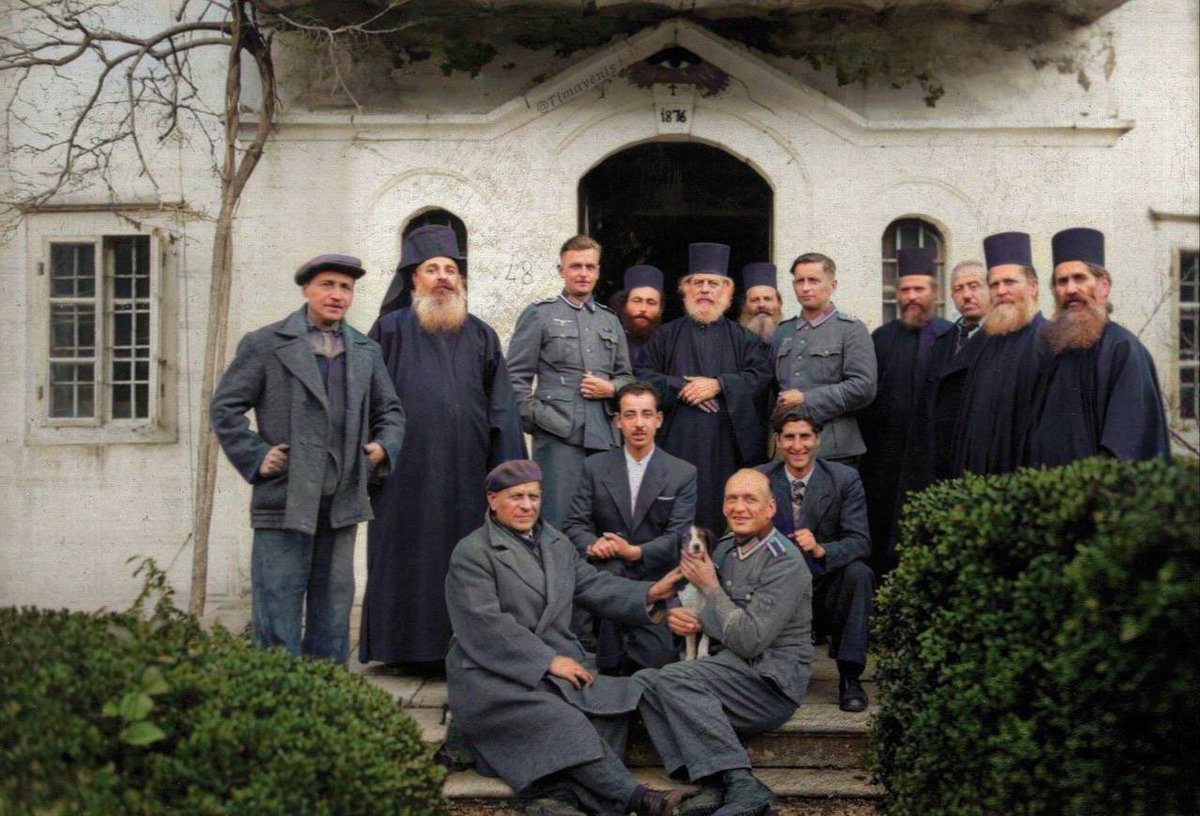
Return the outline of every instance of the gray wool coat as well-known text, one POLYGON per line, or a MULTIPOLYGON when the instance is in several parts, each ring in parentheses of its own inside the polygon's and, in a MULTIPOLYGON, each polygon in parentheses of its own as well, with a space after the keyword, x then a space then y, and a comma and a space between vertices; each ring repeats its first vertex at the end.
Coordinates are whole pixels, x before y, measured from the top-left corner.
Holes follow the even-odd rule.
MULTIPOLYGON (((254 528, 290 529, 313 535, 316 529, 330 429, 329 407, 325 389, 307 334, 306 305, 285 319, 244 335, 212 398, 210 412, 212 428, 228 458, 242 476, 252 484, 251 521, 254 528), (289 444, 287 472, 267 479, 257 471, 269 448, 282 443, 289 444), (258 430, 250 428, 247 411, 254 410, 258 430)), ((335 529, 373 518, 366 488, 369 478, 382 478, 398 455, 404 435, 405 417, 377 344, 343 321, 347 392, 343 457, 346 468, 330 508, 330 523, 335 529), (373 474, 362 446, 375 440, 388 454, 373 474)))
POLYGON ((544 569, 525 545, 488 516, 481 527, 460 541, 453 552, 446 581, 447 606, 455 634, 446 661, 449 704, 454 720, 478 755, 517 792, 549 773, 602 757, 602 742, 588 717, 620 715, 635 710, 641 691, 627 678, 597 676, 593 683, 577 690, 566 681, 547 674, 552 658, 561 654, 593 668, 570 627, 573 604, 578 604, 601 616, 640 626, 652 623, 645 600, 652 583, 633 581, 598 571, 578 556, 569 538, 543 522, 538 537, 544 569))

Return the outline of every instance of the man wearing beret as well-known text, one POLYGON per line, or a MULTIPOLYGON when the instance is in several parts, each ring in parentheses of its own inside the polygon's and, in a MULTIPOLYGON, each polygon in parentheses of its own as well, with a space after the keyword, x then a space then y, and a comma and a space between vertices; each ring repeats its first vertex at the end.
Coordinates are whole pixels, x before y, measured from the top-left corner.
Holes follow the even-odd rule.
POLYGON ((1041 349, 1040 330, 1045 321, 1038 309, 1038 280, 1033 266, 1030 238, 1026 233, 1006 232, 984 238, 984 247, 992 305, 982 324, 981 345, 968 373, 954 435, 956 476, 965 471, 982 475, 1010 472, 1025 463, 1025 438, 1030 418, 1041 349))
POLYGON ((254 532, 251 569, 253 639, 259 647, 284 646, 289 652, 346 663, 349 650, 349 617, 354 595, 353 553, 357 523, 373 517, 367 494, 367 481, 382 478, 395 463, 404 437, 405 417, 376 344, 345 322, 357 279, 366 274, 359 259, 345 255, 327 253, 304 264, 294 276, 307 303, 285 319, 245 335, 214 394, 210 409, 212 428, 231 463, 252 486, 251 521, 254 532), (246 413, 255 412, 257 430, 251 429, 246 413))
POLYGON ((694 465, 697 470, 696 523, 714 531, 724 530, 725 521, 721 509, 725 480, 739 468, 760 464, 766 459, 765 400, 771 377, 767 347, 755 334, 724 316, 732 301, 734 284, 728 273, 730 246, 713 243, 689 244, 689 273, 680 283, 686 315, 662 326, 647 345, 636 375, 656 388, 661 396, 665 419, 660 440, 663 450, 694 465))
POLYGON ((615 410, 611 401, 617 390, 633 379, 625 335, 617 315, 592 297, 600 272, 600 244, 586 235, 577 235, 562 244, 558 268, 564 285, 561 294, 531 304, 519 316, 505 357, 525 429, 533 438, 533 456, 547 477, 543 498, 543 517, 553 525, 561 525, 578 484, 584 458, 592 453, 614 449, 619 443, 611 418, 615 410))
POLYGON ((635 812, 641 816, 669 816, 684 798, 680 791, 656 791, 639 784, 622 763, 628 716, 637 706, 641 690, 630 679, 598 675, 571 629, 572 606, 578 604, 597 614, 633 625, 648 625, 663 614, 657 605, 673 595, 680 575, 677 567, 655 583, 630 580, 596 570, 578 555, 570 540, 539 518, 543 473, 533 460, 514 460, 496 467, 485 480, 488 508, 483 525, 459 542, 452 555, 445 593, 455 635, 446 662, 449 710, 475 754, 478 769, 499 776, 526 800, 527 814, 578 816, 579 809, 602 814, 635 812))
POLYGON ((645 344, 661 324, 663 312, 663 272, 652 265, 635 265, 624 272, 624 287, 619 305, 615 308, 625 330, 631 363, 634 367, 640 363, 645 344))
POLYGON ((1169 439, 1156 370, 1149 352, 1131 332, 1109 319, 1111 276, 1105 265, 1104 235, 1095 229, 1075 228, 1056 233, 1052 240, 1054 269, 1052 281, 1056 312, 1042 331, 1048 348, 1034 391, 1032 427, 1029 444, 1030 464, 1052 467, 1090 456, 1105 456, 1128 460, 1168 459, 1169 439))
POLYGON ((445 576, 454 544, 475 527, 484 510, 483 481, 490 468, 510 459, 525 458, 524 437, 499 338, 493 328, 468 312, 467 261, 450 226, 428 225, 417 228, 404 239, 398 268, 380 317, 369 336, 380 344, 387 370, 407 413, 409 429, 398 461, 374 498, 375 519, 368 527, 367 587, 362 610, 360 660, 406 665, 410 670, 442 672, 451 632, 444 596, 445 576))
POLYGON ((938 286, 936 251, 932 248, 899 249, 897 256, 897 299, 900 310, 899 317, 875 330, 871 335, 878 364, 878 384, 875 399, 859 418, 867 450, 860 466, 870 522, 873 566, 880 575, 894 566, 897 520, 904 498, 900 477, 902 468, 909 455, 908 448, 913 425, 919 417, 919 400, 933 346, 938 339, 953 330, 953 325, 935 314, 938 286))
POLYGON ((766 343, 771 343, 776 330, 780 323, 782 305, 780 295, 776 287, 777 270, 774 264, 767 262, 756 262, 745 265, 742 270, 742 280, 744 291, 744 298, 738 323, 758 336, 766 343))

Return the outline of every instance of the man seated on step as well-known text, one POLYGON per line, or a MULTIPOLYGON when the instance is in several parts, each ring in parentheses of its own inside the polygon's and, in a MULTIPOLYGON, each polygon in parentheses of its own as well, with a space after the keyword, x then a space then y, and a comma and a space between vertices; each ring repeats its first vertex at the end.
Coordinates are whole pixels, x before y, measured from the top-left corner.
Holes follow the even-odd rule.
POLYGON ((514 460, 496 467, 486 478, 487 513, 482 526, 459 542, 453 551, 446 581, 446 600, 454 634, 446 661, 449 708, 476 757, 478 768, 493 771, 527 800, 526 812, 543 816, 578 816, 580 807, 594 813, 670 816, 684 797, 681 791, 657 791, 638 784, 619 758, 624 749, 628 713, 635 709, 641 690, 630 678, 598 677, 570 627, 573 603, 627 624, 649 625, 653 607, 673 595, 681 572, 675 568, 656 583, 635 581, 598 571, 578 555, 570 540, 540 518, 542 472, 532 460, 514 460))
POLYGON ((806 406, 783 407, 771 417, 779 459, 758 468, 769 479, 776 508, 773 521, 775 529, 792 540, 803 554, 813 576, 814 606, 825 611, 830 633, 830 656, 836 659, 839 672, 839 707, 846 712, 863 712, 869 703, 859 679, 865 666, 876 576, 866 562, 870 552, 869 524, 863 487, 857 469, 816 456, 821 444, 822 425, 806 406))
POLYGON ((668 626, 679 635, 704 633, 718 643, 711 656, 640 672, 632 678, 646 687, 638 708, 667 772, 701 784, 701 792, 684 803, 679 816, 715 813, 721 816, 749 816, 767 811, 774 796, 751 772, 750 759, 737 733, 773 731, 787 721, 803 701, 814 656, 811 633, 812 578, 801 552, 773 527, 776 505, 767 476, 750 468, 736 471, 725 485, 723 512, 731 532, 719 541, 710 555, 683 554, 679 571, 699 589, 705 601, 698 614, 684 607, 668 611, 668 626))

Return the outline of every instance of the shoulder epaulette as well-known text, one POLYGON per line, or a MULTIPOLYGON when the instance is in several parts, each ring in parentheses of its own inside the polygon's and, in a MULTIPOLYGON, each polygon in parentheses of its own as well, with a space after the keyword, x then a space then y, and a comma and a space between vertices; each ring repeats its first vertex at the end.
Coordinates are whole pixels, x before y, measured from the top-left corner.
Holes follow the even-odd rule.
POLYGON ((860 319, 853 315, 845 313, 839 310, 835 312, 835 317, 843 320, 849 322, 862 322, 860 319))
POLYGON ((783 556, 786 551, 784 547, 780 542, 777 536, 773 535, 768 538, 766 543, 767 549, 773 556, 778 557, 783 556))
POLYGON ((799 320, 799 316, 793 316, 780 322, 779 327, 781 327, 790 323, 796 322, 799 320))
POLYGON ((615 316, 616 314, 610 307, 598 301, 594 301, 597 308, 614 315, 615 316))
POLYGON ((555 295, 543 299, 534 301, 533 305, 541 305, 553 303, 559 299, 559 295, 555 295))

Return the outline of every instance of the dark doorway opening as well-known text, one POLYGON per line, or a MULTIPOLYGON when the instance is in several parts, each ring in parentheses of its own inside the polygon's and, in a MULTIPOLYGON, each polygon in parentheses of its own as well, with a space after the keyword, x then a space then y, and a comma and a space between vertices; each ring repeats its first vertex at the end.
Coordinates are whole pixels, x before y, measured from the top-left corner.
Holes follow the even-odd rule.
POLYGON ((773 193, 769 185, 750 165, 718 148, 700 144, 655 142, 628 148, 603 161, 584 176, 579 187, 580 229, 602 244, 602 275, 595 294, 605 304, 621 288, 624 269, 641 262, 662 268, 667 291, 664 321, 681 315, 682 310, 677 291, 678 280, 687 274, 688 243, 706 241, 731 245, 730 272, 741 294, 740 270, 747 263, 771 259, 773 193))

